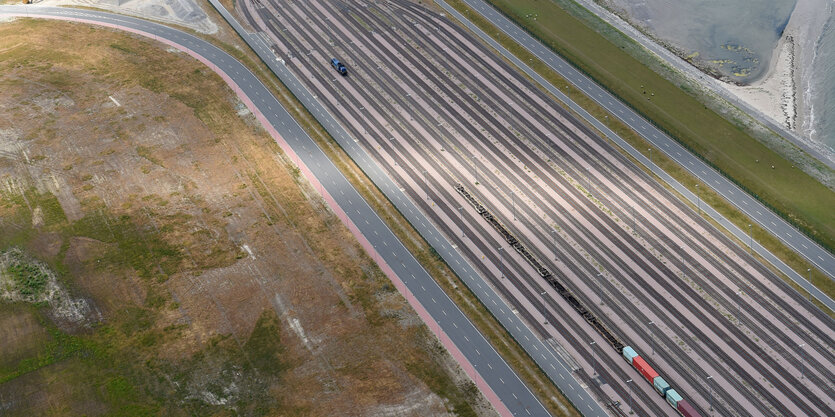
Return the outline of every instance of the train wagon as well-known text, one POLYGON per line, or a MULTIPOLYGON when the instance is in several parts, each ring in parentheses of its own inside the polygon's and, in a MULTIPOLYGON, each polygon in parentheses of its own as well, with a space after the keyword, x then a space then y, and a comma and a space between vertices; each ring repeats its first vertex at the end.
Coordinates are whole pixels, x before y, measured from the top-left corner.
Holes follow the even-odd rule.
POLYGON ((629 346, 625 346, 627 347, 624 347, 622 353, 624 357, 631 366, 633 363, 633 359, 639 355, 634 351, 634 349, 629 346))
POLYGON ((660 375, 640 356, 636 356, 632 362, 633 365, 641 374, 648 382, 653 383, 654 379, 660 375))
POLYGON ((682 401, 682 397, 673 389, 671 389, 667 391, 666 395, 666 399, 667 401, 674 409, 678 410, 678 403, 682 401))
POLYGON ((686 400, 681 400, 678 402, 678 406, 677 410, 682 416, 687 417, 701 417, 701 415, 697 412, 695 408, 689 404, 686 400))
POLYGON ((676 410, 684 417, 702 417, 686 400, 683 400, 682 396, 662 377, 630 346, 625 346, 621 351, 623 356, 647 381, 651 383, 656 391, 676 410))
POLYGON ((336 58, 332 58, 331 60, 331 64, 333 68, 343 76, 347 75, 347 69, 344 64, 343 64, 336 58))
POLYGON ((659 376, 653 379, 653 386, 658 393, 663 397, 667 394, 665 393, 672 387, 664 379, 663 377, 659 376))

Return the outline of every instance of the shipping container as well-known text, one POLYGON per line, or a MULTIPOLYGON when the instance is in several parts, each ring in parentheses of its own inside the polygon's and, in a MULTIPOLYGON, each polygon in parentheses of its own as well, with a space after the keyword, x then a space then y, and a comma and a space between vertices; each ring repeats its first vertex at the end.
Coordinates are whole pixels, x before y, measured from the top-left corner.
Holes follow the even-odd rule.
POLYGON ((682 399, 678 402, 678 406, 677 410, 685 417, 701 417, 694 407, 690 405, 687 401, 682 399))
POLYGON ((666 394, 666 399, 669 404, 675 409, 678 410, 678 403, 682 401, 682 397, 673 389, 669 389, 666 394))
POLYGON ((633 360, 633 358, 638 356, 636 352, 630 347, 628 346, 623 348, 623 355, 626 360, 631 364, 632 364, 633 360))
POLYGON ((648 382, 652 383, 655 378, 659 376, 657 372, 640 356, 635 356, 637 357, 633 358, 632 364, 642 375, 648 382))
POLYGON ((653 385, 656 390, 662 397, 665 396, 667 390, 671 389, 670 385, 661 377, 659 376, 653 379, 653 385))

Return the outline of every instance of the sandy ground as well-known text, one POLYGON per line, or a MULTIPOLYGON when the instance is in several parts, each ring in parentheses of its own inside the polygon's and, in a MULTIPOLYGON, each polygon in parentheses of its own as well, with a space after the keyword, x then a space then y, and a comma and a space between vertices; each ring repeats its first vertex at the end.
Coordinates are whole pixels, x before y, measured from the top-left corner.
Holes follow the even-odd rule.
POLYGON ((796 132, 802 134, 799 130, 801 119, 808 117, 808 98, 803 96, 804 86, 811 82, 808 78, 808 71, 811 67, 816 42, 831 11, 826 0, 798 0, 796 7, 773 55, 767 75, 762 79, 748 86, 738 86, 726 83, 721 85, 741 99, 749 103, 769 117, 796 132))
POLYGON ((783 36, 774 52, 767 75, 762 79, 748 86, 740 86, 727 83, 723 83, 724 87, 739 98, 757 108, 760 112, 792 130, 797 127, 797 109, 798 105, 797 82, 796 77, 794 77, 796 56, 799 49, 795 40, 792 36, 783 36))
POLYGON ((748 86, 739 86, 721 81, 701 71, 664 46, 664 42, 653 38, 635 27, 640 25, 632 22, 633 17, 629 16, 623 7, 627 0, 577 0, 580 4, 645 47, 654 54, 708 91, 738 106, 743 103, 757 120, 769 119, 784 126, 794 134, 794 140, 812 148, 830 163, 835 160, 835 155, 827 146, 808 140, 808 133, 803 132, 804 121, 810 116, 803 94, 811 80, 811 62, 814 56, 815 44, 832 9, 827 0, 799 0, 781 39, 773 52, 767 75, 748 86))
MULTIPOLYGON (((796 58, 795 71, 796 93, 798 97, 798 118, 796 128, 798 132, 806 137, 810 134, 808 130, 811 116, 809 109, 811 97, 806 96, 811 89, 810 85, 815 81, 812 77, 815 54, 817 43, 822 34, 825 25, 835 12, 835 2, 827 0, 799 0, 795 12, 792 17, 787 28, 787 32, 792 31, 799 34, 794 37, 801 42, 796 58)), ((824 144, 823 148, 828 149, 824 144)))

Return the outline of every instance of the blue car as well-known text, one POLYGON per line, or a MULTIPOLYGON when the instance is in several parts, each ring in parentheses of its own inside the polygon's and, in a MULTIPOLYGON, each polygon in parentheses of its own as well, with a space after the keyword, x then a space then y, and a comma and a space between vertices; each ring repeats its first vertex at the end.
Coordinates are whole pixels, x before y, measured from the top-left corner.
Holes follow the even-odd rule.
POLYGON ((332 58, 331 60, 331 64, 333 67, 335 69, 343 76, 347 75, 347 69, 344 64, 343 64, 336 58, 332 58))

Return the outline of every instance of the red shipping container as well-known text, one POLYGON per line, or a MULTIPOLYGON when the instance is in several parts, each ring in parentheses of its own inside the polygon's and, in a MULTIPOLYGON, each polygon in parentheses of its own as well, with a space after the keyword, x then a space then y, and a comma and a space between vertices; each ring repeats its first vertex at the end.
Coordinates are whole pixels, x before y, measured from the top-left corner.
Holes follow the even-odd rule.
POLYGON ((638 356, 633 359, 633 365, 643 376, 646 380, 652 383, 655 377, 660 376, 654 369, 650 367, 647 363, 642 357, 638 356))
POLYGON ((685 417, 702 417, 686 400, 682 400, 678 402, 678 411, 685 417))

